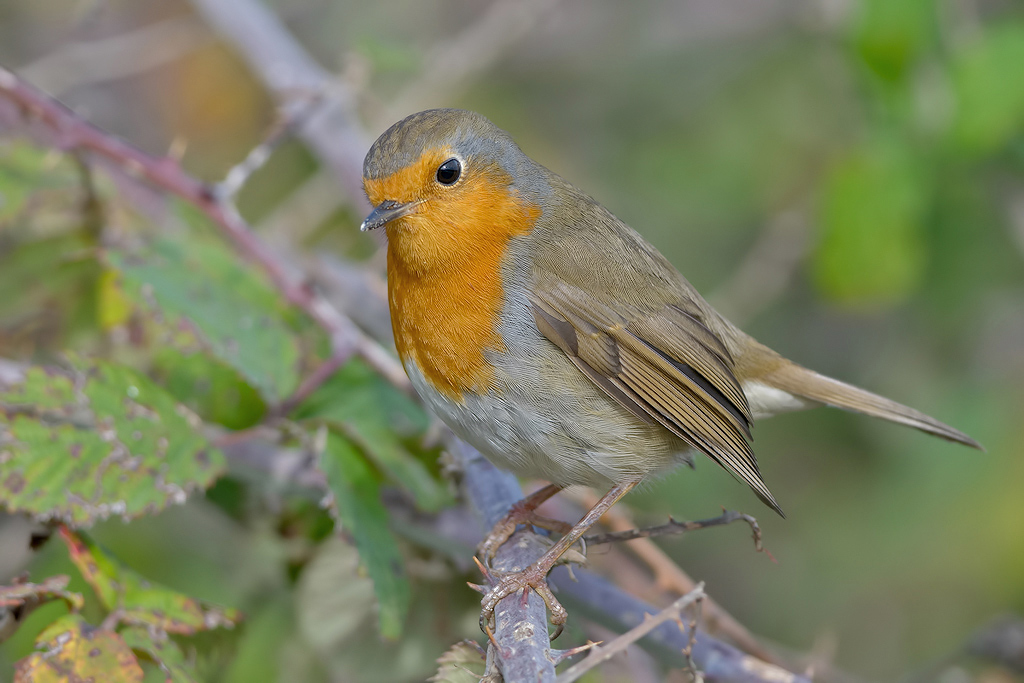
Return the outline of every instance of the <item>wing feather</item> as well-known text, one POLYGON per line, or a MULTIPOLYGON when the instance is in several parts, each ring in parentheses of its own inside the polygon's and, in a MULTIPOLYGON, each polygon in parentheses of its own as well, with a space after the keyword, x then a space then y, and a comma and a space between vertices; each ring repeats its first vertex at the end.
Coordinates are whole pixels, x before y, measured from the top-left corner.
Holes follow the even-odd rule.
POLYGON ((701 321, 699 313, 670 304, 653 311, 599 302, 580 289, 560 281, 531 294, 534 317, 540 332, 563 350, 573 363, 609 396, 642 419, 658 423, 745 481, 763 501, 781 514, 781 510, 764 483, 748 441, 751 418, 749 405, 733 370, 733 360, 723 342, 701 321))

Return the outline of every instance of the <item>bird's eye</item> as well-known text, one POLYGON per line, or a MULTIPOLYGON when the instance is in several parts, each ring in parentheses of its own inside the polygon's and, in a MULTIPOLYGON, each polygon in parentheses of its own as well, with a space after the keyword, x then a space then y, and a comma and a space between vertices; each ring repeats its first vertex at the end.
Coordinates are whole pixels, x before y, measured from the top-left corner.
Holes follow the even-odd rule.
POLYGON ((456 158, 450 158, 438 167, 436 176, 438 182, 444 185, 452 185, 460 178, 462 168, 460 161, 456 158))

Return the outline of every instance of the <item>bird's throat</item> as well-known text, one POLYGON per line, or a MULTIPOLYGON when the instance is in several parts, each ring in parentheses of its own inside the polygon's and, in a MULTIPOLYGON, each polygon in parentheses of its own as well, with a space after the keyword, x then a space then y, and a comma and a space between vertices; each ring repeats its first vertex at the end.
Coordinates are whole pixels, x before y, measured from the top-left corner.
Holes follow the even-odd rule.
POLYGON ((388 281, 390 310, 397 349, 405 365, 413 362, 426 380, 442 393, 458 401, 468 392, 484 393, 493 388, 494 369, 486 360, 486 352, 505 350, 498 330, 499 317, 506 299, 502 277, 509 239, 530 232, 540 213, 540 207, 524 203, 505 189, 499 192, 479 187, 472 205, 460 207, 445 206, 443 215, 433 219, 429 210, 388 231, 388 281))

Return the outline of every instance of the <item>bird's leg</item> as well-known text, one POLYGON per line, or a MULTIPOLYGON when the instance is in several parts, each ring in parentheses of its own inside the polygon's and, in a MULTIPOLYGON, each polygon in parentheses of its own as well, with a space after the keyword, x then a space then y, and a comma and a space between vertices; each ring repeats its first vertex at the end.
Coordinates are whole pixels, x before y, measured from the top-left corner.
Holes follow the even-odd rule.
POLYGON ((535 562, 525 569, 501 575, 499 579, 483 597, 480 620, 481 630, 490 635, 491 630, 489 625, 497 605, 502 599, 519 591, 525 591, 532 588, 542 597, 551 613, 551 621, 556 627, 552 640, 560 634, 567 617, 567 612, 554 596, 546 582, 546 576, 562 555, 621 498, 638 484, 638 480, 617 484, 594 505, 581 520, 564 535, 535 562))
POLYGON ((537 515, 536 511, 539 506, 565 488, 556 484, 549 484, 512 505, 505 517, 497 523, 487 535, 478 547, 478 554, 485 566, 489 567, 499 547, 507 541, 515 531, 517 526, 521 524, 528 524, 560 533, 566 533, 571 528, 568 524, 537 515))

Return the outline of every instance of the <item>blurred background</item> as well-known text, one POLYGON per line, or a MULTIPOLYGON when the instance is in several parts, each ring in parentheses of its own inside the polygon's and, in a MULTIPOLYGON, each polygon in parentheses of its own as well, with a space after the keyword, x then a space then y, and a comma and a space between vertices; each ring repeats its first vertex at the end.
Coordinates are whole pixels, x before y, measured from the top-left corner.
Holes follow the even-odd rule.
MULTIPOLYGON (((1000 614, 1024 611, 1024 7, 1018 0, 683 0, 678 2, 417 0, 371 3, 337 0, 275 0, 266 4, 350 96, 370 141, 398 118, 426 107, 453 106, 477 110, 511 133, 525 152, 586 190, 654 243, 713 304, 758 339, 798 362, 921 409, 979 439, 988 453, 973 452, 902 428, 827 409, 789 415, 756 425, 755 446, 765 479, 788 514, 784 521, 758 505, 746 489, 706 460, 651 483, 627 500, 639 521, 712 517, 723 506, 757 515, 774 562, 751 551, 745 530, 731 527, 659 542, 715 599, 753 632, 791 652, 810 653, 864 680, 894 680, 926 671, 962 649, 975 630, 1000 614)), ((181 0, 0 0, 0 63, 54 95, 92 122, 155 154, 176 150, 191 173, 215 182, 265 138, 279 117, 274 98, 196 4, 181 0)), ((275 515, 225 512, 223 490, 214 501, 201 500, 134 523, 106 522, 94 534, 144 574, 179 589, 244 609, 250 620, 240 632, 204 645, 215 680, 269 680, 267 671, 291 671, 280 680, 422 680, 448 644, 475 634, 474 596, 455 581, 442 593, 414 597, 412 622, 401 644, 377 645, 374 633, 347 638, 372 607, 353 599, 352 627, 321 648, 304 593, 310 580, 283 531, 292 503, 264 500, 252 507, 275 515)), ((301 141, 289 139, 238 196, 242 212, 263 235, 308 252, 364 261, 381 272, 379 245, 356 229, 366 207, 339 191, 336 178, 301 141)), ((0 305, 0 357, 23 358, 68 333, 68 325, 44 317, 50 303, 32 294, 38 282, 21 281, 0 299, 38 301, 40 340, 24 333, 24 312, 0 305)), ((27 523, 9 516, 0 523, 0 576, 67 571, 60 547, 31 556, 21 547, 27 523)), ((967 667, 942 680, 1015 680, 993 669, 967 667)), ((4 668, 31 649, 30 632, 0 649, 4 668)), ((421 552, 420 575, 449 571, 421 552)))

